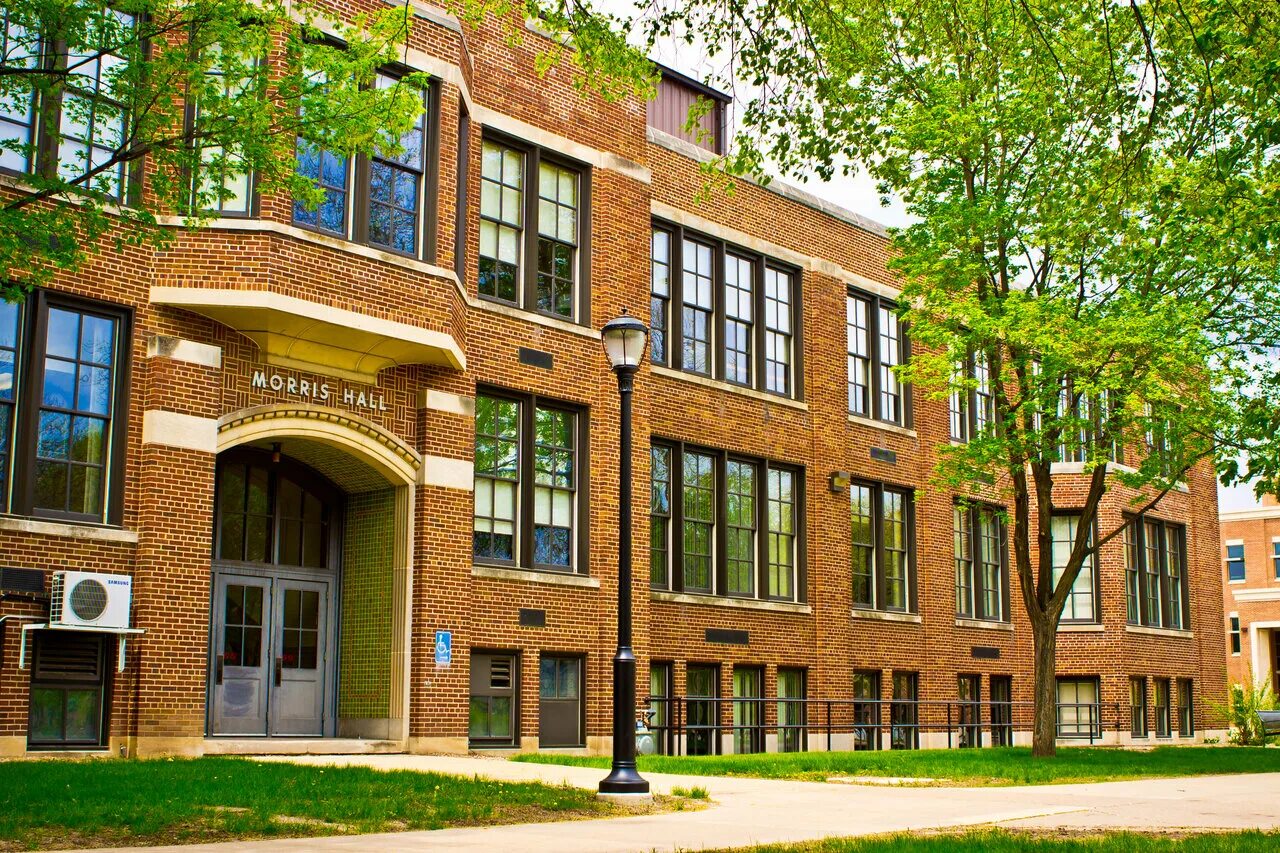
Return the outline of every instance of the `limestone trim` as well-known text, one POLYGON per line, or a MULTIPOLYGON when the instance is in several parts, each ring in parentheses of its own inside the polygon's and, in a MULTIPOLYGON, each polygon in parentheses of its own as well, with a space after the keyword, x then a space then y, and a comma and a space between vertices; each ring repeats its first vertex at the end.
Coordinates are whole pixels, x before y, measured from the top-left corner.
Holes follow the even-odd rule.
POLYGON ((1080 623, 1062 624, 1060 623, 1057 630, 1058 633, 1105 633, 1105 628, 1102 624, 1088 623, 1080 623))
POLYGON ((813 613, 810 605, 787 602, 685 593, 680 593, 658 590, 651 590, 650 595, 651 600, 657 602, 757 610, 808 615, 813 613))
POLYGON ((218 420, 217 452, 251 441, 279 436, 290 436, 315 440, 352 453, 379 472, 393 485, 408 486, 416 483, 422 464, 422 456, 390 432, 370 421, 346 411, 325 407, 301 404, 270 404, 237 411, 218 420))
MULTIPOLYGON (((1244 588, 1231 590, 1232 597, 1238 602, 1280 601, 1280 588, 1274 587, 1266 587, 1262 588, 1244 588)), ((1231 583, 1238 583, 1234 581, 1231 583)))
POLYGON ((990 620, 985 620, 962 617, 956 617, 955 622, 956 627, 976 629, 993 630, 1012 632, 1014 628, 1013 624, 1009 622, 990 620))
POLYGON ((918 432, 914 429, 854 414, 847 414, 848 423, 880 430, 905 436, 913 439, 918 438, 918 432))
POLYGON ((750 398, 807 412, 809 408, 806 403, 750 388, 740 386, 727 382, 662 366, 654 365, 649 369, 653 375, 686 382, 717 390, 724 391, 750 398))
POLYGON ((147 358, 167 358, 177 361, 181 361, 220 370, 222 363, 222 347, 215 345, 205 344, 166 335, 153 335, 147 339, 147 358))
POLYGON ((470 491, 474 490, 474 467, 472 461, 429 455, 423 458, 423 464, 420 470, 421 485, 432 486, 470 491))
POLYGON ((7 532, 28 533, 84 540, 129 544, 137 544, 140 539, 136 531, 78 523, 67 523, 0 515, 0 531, 7 532))
POLYGON ((576 574, 540 571, 520 568, 515 569, 489 566, 473 565, 471 573, 473 578, 482 578, 584 588, 598 589, 601 581, 597 578, 576 574))
POLYGON ((142 441, 143 445, 161 445, 210 453, 217 453, 217 421, 213 419, 162 410, 150 410, 143 413, 143 424, 142 441))
MULTIPOLYGON (((1280 506, 1265 506, 1256 508, 1219 512, 1219 518, 1220 522, 1244 521, 1274 518, 1280 518, 1280 506)), ((1236 543, 1236 540, 1232 540, 1226 544, 1236 543)))
POLYGON ((1137 625, 1125 624, 1125 630, 1127 633, 1174 638, 1190 639, 1194 637, 1194 632, 1190 630, 1137 625))
POLYGON ((426 389, 419 392, 417 406, 423 408, 469 417, 475 417, 475 397, 431 389, 426 389))
POLYGON ((852 619, 859 619, 916 624, 922 624, 923 620, 921 614, 877 610, 854 607, 851 611, 852 619))

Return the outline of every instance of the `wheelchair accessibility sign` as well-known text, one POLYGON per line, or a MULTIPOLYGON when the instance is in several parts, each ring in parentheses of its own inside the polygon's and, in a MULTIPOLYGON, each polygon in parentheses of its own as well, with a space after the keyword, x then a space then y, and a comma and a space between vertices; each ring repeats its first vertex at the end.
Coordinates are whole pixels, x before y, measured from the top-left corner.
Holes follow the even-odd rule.
POLYGON ((451 665, 452 659, 452 633, 449 631, 435 631, 435 663, 437 667, 447 667, 451 665))

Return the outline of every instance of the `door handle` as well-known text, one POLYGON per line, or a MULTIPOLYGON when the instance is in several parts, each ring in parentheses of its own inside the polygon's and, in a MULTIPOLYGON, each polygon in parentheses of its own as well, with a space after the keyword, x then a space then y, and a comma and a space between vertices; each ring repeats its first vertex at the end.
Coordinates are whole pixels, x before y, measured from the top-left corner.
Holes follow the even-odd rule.
POLYGON ((215 684, 220 686, 223 682, 224 658, 223 653, 216 656, 215 663, 215 684))
POLYGON ((277 656, 275 660, 274 669, 274 686, 279 687, 282 683, 282 657, 277 656))

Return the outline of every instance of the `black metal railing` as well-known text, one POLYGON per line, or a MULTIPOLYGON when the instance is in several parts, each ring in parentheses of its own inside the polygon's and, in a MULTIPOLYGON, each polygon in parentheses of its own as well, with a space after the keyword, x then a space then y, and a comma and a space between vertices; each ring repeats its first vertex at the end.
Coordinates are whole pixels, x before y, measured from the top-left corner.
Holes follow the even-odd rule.
MULTIPOLYGON (((681 696, 648 698, 647 726, 660 753, 678 755, 847 749, 912 749, 921 747, 974 748, 1013 745, 1015 731, 1030 732, 1033 726, 1034 702, 971 701, 924 701, 869 699, 823 699, 681 696), (946 738, 925 738, 921 736, 944 734, 946 738)), ((1128 703, 1057 703, 1055 710, 1058 739, 1096 743, 1103 739, 1104 732, 1125 732, 1131 724, 1128 703)))

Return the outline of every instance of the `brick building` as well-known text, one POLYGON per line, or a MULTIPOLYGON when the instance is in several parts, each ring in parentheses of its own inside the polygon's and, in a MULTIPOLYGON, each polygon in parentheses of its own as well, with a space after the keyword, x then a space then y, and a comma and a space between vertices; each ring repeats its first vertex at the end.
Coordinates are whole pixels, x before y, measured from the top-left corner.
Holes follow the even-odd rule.
MULTIPOLYGON (((299 167, 323 179, 328 199, 316 212, 242 186, 207 229, 176 232, 165 250, 105 245, 85 269, 0 312, 4 513, 0 518, 0 755, 64 747, 138 754, 361 749, 458 751, 478 747, 607 749, 616 592, 618 399, 597 329, 625 307, 653 319, 652 350, 637 382, 634 457, 638 542, 635 622, 642 695, 649 686, 662 748, 695 752, 1009 743, 1029 737, 1031 642, 998 517, 927 487, 937 450, 972 427, 970 416, 900 385, 889 368, 907 356, 883 227, 780 183, 700 200, 700 163, 722 143, 724 97, 672 73, 654 104, 584 99, 563 67, 536 74, 537 33, 520 45, 421 6, 404 63, 434 76, 415 158, 390 163, 302 150, 299 167), (53 571, 98 571, 131 578, 133 635, 49 629, 53 571), (717 102, 696 139, 682 131, 683 107, 701 93, 717 102)), ((1201 738, 1225 683, 1213 472, 1200 469, 1080 579, 1059 643, 1059 735, 1072 742, 1201 738)), ((1060 504, 1084 489, 1079 464, 1058 469, 1060 504)), ((23 163, 8 163, 3 193, 20 192, 23 163)), ((1112 494, 1102 522, 1119 521, 1129 495, 1112 494)))
POLYGON ((1247 684, 1252 679, 1280 692, 1280 506, 1274 496, 1267 495, 1258 508, 1223 512, 1219 515, 1222 540, 1223 581, 1227 655, 1227 674, 1230 683, 1247 684))

